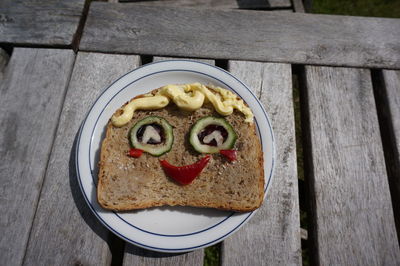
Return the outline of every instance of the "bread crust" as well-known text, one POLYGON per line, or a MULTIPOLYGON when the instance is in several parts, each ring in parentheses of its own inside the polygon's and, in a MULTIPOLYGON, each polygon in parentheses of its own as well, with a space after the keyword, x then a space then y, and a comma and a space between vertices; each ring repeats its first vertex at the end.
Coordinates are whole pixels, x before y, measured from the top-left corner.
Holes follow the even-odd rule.
MULTIPOLYGON (((215 111, 212 106, 204 106, 199 110, 187 113, 180 110, 171 102, 166 108, 153 111, 136 111, 133 119, 126 125, 120 128, 114 127, 110 121, 107 125, 105 137, 102 143, 100 154, 97 194, 97 199, 102 208, 118 211, 124 211, 168 205, 173 206, 185 206, 200 207, 242 212, 252 211, 260 207, 264 198, 264 178, 263 155, 259 138, 256 133, 255 123, 244 123, 244 116, 236 111, 226 118, 234 128, 239 137, 234 148, 238 150, 238 160, 232 163, 219 154, 213 154, 212 159, 208 165, 203 171, 191 184, 184 186, 178 184, 165 175, 158 161, 164 159, 177 166, 194 163, 203 156, 194 151, 187 140, 190 127, 199 118, 206 115, 220 116, 215 111), (130 128, 139 120, 150 115, 162 116, 174 126, 175 141, 170 152, 160 157, 154 157, 145 153, 139 158, 131 158, 126 155, 130 147, 127 134, 130 128)), ((145 96, 140 95, 130 100, 145 96)), ((155 94, 158 88, 150 93, 155 94)), ((123 106, 115 112, 120 112, 123 106)))

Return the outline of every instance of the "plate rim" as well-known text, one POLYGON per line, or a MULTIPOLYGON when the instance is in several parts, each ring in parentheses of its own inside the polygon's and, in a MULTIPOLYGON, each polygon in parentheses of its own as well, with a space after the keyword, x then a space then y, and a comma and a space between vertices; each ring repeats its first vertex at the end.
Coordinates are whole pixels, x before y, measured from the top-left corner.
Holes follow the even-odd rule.
MULTIPOLYGON (((91 210, 104 226, 119 237, 126 241, 143 248, 155 251, 169 253, 174 252, 191 251, 209 246, 219 242, 234 233, 256 213, 258 209, 252 211, 231 230, 225 234, 207 243, 204 243, 200 245, 182 248, 167 248, 150 246, 146 244, 138 242, 129 238, 116 230, 113 226, 109 224, 100 216, 92 205, 92 201, 88 197, 82 183, 79 167, 79 149, 83 130, 89 116, 101 97, 116 83, 128 75, 134 72, 153 65, 177 62, 200 64, 204 65, 215 71, 219 71, 228 76, 234 79, 246 88, 260 107, 265 116, 271 136, 272 147, 271 151, 272 155, 272 159, 271 170, 266 184, 264 190, 264 201, 270 186, 271 181, 273 178, 275 169, 276 149, 274 134, 270 118, 263 105, 256 95, 239 79, 229 72, 217 66, 189 59, 169 59, 150 63, 137 67, 122 75, 102 90, 93 103, 86 114, 78 131, 78 135, 75 153, 75 163, 78 182, 79 185, 86 202, 91 210)), ((193 233, 178 235, 166 235, 150 232, 149 233, 165 237, 177 237, 197 234, 217 226, 227 220, 225 219, 206 229, 200 230, 193 233)), ((221 82, 225 84, 225 83, 215 76, 196 71, 199 73, 221 82)), ((113 94, 112 97, 105 106, 100 113, 102 113, 111 100, 117 94, 113 94)), ((116 93, 118 93, 134 82, 131 82, 116 93)), ((227 84, 226 85, 236 93, 240 95, 237 91, 227 84)), ((235 212, 231 212, 228 217, 234 216, 235 212)), ((91 146, 93 135, 93 131, 92 131, 90 143, 91 146)), ((257 123, 256 121, 257 130, 260 131, 257 123)), ((141 76, 138 80, 146 77, 145 76, 141 76)), ((129 223, 120 217, 120 219, 129 224, 129 223)), ((118 216, 116 211, 112 211, 112 212, 118 216)), ((185 70, 183 69, 174 69, 177 70, 185 70)), ((94 186, 96 184, 93 179, 94 186)), ((91 172, 91 167, 88 168, 91 172)), ((264 174, 264 178, 266 178, 265 173, 264 174)), ((141 230, 139 227, 137 230, 141 230)))

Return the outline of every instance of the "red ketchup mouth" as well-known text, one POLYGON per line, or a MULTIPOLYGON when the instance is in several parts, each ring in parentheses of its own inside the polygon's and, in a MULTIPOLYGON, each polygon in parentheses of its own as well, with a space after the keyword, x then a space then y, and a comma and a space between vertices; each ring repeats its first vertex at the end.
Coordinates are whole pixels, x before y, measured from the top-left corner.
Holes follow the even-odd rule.
POLYGON ((187 185, 191 183, 202 171, 208 163, 211 157, 212 156, 208 155, 193 164, 182 166, 176 166, 172 165, 165 160, 161 160, 160 163, 164 170, 167 175, 178 183, 182 185, 187 185))

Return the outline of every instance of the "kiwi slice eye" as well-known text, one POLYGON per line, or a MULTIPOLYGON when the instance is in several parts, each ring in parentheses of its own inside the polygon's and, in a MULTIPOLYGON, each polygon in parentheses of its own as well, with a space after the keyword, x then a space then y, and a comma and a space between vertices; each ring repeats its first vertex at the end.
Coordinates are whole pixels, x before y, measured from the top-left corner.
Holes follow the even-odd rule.
POLYGON ((154 156, 160 156, 171 150, 173 143, 174 139, 173 134, 173 128, 164 118, 156 116, 149 116, 137 122, 131 129, 129 133, 129 137, 132 147, 142 150, 154 156))
POLYGON ((237 139, 237 135, 232 126, 223 118, 219 118, 211 116, 207 116, 202 118, 195 123, 192 128, 190 132, 189 140, 191 144, 195 150, 201 153, 217 153, 221 150, 225 150, 232 149, 237 139))

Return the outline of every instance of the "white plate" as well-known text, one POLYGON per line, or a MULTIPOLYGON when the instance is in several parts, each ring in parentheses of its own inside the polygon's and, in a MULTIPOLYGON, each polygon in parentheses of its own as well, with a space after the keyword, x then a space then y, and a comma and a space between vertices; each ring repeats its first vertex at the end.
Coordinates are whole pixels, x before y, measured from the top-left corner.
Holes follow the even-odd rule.
POLYGON ((212 245, 224 239, 235 232, 249 220, 255 212, 237 213, 210 209, 183 207, 164 207, 121 213, 104 210, 98 204, 96 199, 97 165, 101 143, 107 122, 114 112, 129 99, 167 84, 177 84, 199 82, 205 84, 211 84, 229 89, 242 97, 253 111, 264 154, 265 188, 266 194, 272 177, 274 162, 274 140, 271 124, 263 107, 254 94, 239 80, 229 73, 217 67, 202 63, 188 60, 170 60, 145 65, 130 72, 120 78, 103 91, 92 107, 84 120, 79 133, 76 154, 77 177, 84 196, 90 208, 96 216, 108 229, 121 238, 133 244, 144 248, 161 252, 186 252, 212 245))

